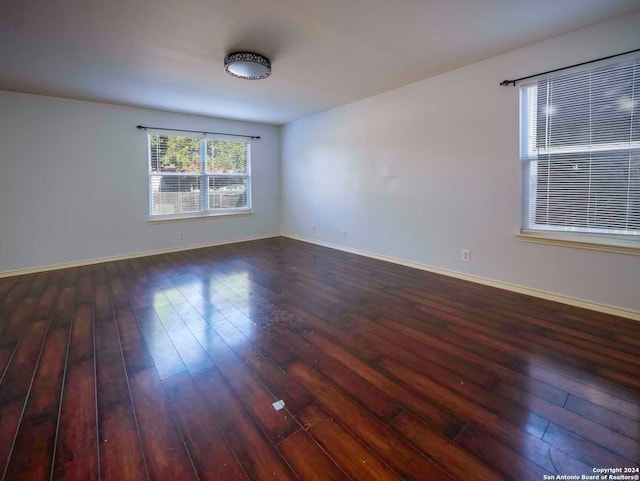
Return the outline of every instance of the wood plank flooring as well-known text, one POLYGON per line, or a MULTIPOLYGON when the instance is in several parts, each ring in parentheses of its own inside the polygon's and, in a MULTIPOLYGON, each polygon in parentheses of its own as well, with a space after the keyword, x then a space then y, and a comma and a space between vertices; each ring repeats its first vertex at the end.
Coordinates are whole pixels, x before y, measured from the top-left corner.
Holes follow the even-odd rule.
POLYGON ((550 475, 593 475, 593 468, 628 468, 634 476, 640 463, 640 323, 462 281, 283 238, 263 240, 0 279, 0 480, 213 480, 428 480, 535 481, 550 475), (271 404, 284 399, 285 407, 277 412, 271 404))

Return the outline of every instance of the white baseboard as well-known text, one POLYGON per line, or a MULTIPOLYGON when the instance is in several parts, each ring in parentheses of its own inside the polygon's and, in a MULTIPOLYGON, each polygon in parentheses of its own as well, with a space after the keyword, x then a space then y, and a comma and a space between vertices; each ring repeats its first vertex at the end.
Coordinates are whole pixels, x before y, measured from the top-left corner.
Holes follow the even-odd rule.
POLYGON ((128 254, 99 258, 81 260, 50 265, 4 271, 0 272, 0 278, 42 272, 59 269, 77 267, 107 262, 136 258, 175 252, 197 249, 235 243, 276 237, 280 237, 280 233, 266 235, 245 237, 220 242, 195 244, 184 246, 137 252, 128 254))
POLYGON ((397 264, 468 281, 515 292, 574 306, 630 319, 640 321, 640 312, 619 307, 604 304, 520 285, 450 270, 397 258, 321 241, 288 233, 280 234, 285 237, 347 252, 397 264))
POLYGON ((41 272, 58 269, 84 266, 101 263, 195 249, 276 237, 281 236, 359 255, 460 279, 553 301, 630 319, 640 321, 640 312, 542 290, 511 283, 446 269, 361 250, 288 233, 279 233, 260 236, 251 236, 218 242, 195 244, 184 246, 146 251, 114 256, 76 261, 0 272, 0 278, 41 272))

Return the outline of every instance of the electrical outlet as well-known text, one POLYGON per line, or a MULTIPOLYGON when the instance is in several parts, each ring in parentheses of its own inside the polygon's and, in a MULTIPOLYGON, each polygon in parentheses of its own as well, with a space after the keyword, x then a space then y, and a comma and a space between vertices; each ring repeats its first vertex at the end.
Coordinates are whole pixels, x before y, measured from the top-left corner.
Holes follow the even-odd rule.
POLYGON ((345 238, 347 237, 347 231, 348 230, 344 229, 342 231, 342 237, 345 238))
POLYGON ((178 232, 177 235, 179 240, 185 239, 184 238, 184 233, 182 232, 178 232))
POLYGON ((311 232, 314 233, 315 233, 316 229, 316 227, 314 223, 311 227, 311 232))
POLYGON ((461 261, 464 262, 470 262, 470 250, 468 249, 462 249, 461 252, 461 261))

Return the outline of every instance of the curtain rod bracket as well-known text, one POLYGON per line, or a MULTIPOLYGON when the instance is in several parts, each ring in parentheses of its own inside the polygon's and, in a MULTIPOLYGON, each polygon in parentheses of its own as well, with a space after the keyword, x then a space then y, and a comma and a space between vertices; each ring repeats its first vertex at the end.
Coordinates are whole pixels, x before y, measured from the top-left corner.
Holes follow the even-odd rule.
POLYGON ((504 80, 499 84, 502 86, 507 86, 511 84, 512 85, 515 87, 516 85, 516 81, 514 80, 504 80))

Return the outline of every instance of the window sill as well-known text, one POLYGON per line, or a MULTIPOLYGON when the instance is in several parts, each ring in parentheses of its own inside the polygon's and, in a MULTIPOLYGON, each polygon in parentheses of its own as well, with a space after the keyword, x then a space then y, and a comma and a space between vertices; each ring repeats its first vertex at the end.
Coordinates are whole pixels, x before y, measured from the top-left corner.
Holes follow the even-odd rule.
POLYGON ((189 214, 165 215, 159 215, 147 218, 149 223, 158 223, 178 221, 191 220, 206 219, 214 217, 220 217, 244 215, 250 215, 254 213, 250 208, 245 210, 231 210, 220 212, 208 212, 189 214))
POLYGON ((602 236, 586 234, 572 233, 561 233, 541 231, 522 231, 516 236, 522 241, 526 242, 584 249, 633 255, 640 255, 640 238, 634 240, 633 236, 620 236, 624 238, 616 238, 608 236, 602 236))

